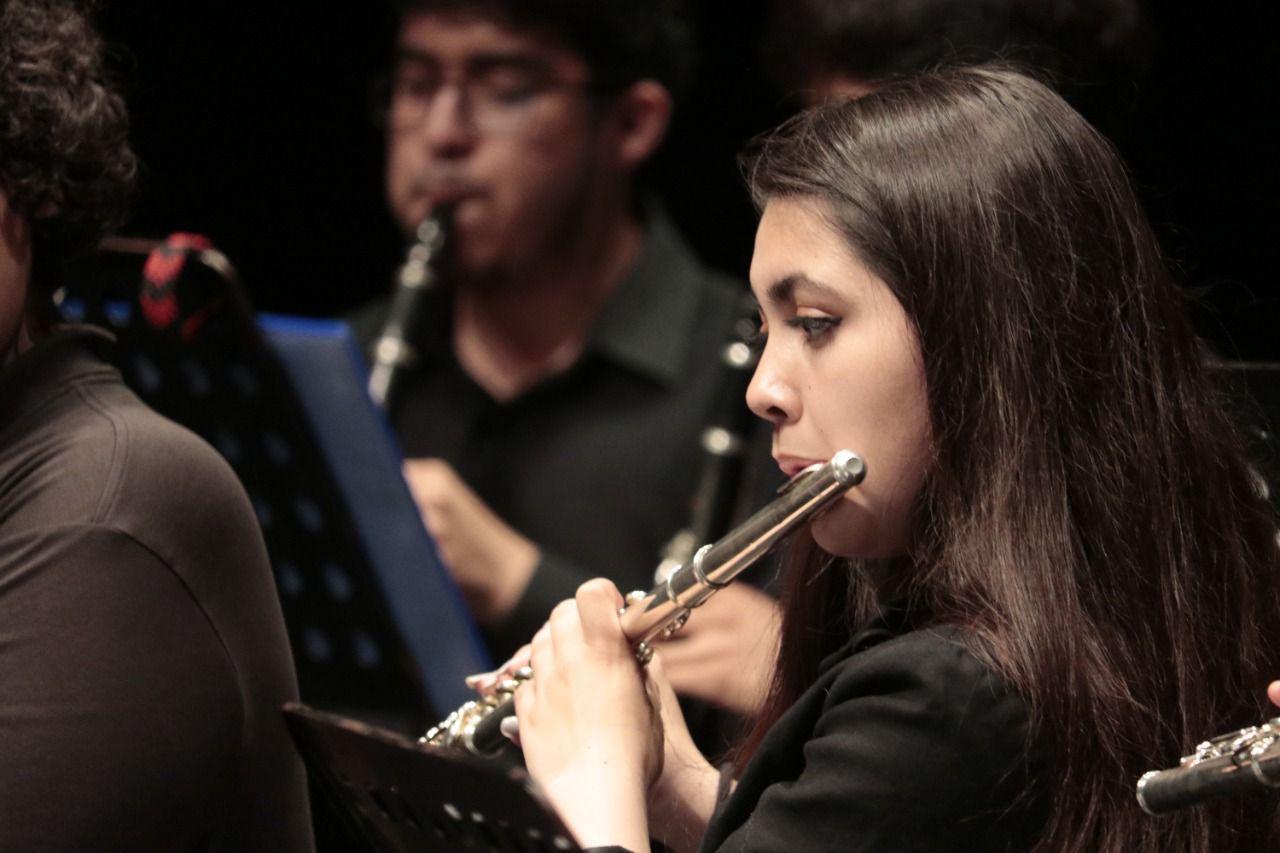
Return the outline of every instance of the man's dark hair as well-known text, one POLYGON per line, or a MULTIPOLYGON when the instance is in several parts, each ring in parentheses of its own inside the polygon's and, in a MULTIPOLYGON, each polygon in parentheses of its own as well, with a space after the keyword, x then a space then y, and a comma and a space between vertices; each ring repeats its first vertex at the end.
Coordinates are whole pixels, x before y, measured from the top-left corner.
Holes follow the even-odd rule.
POLYGON ((105 68, 103 43, 88 20, 92 4, 73 0, 0 0, 0 186, 11 208, 30 222, 33 236, 32 287, 47 294, 57 283, 59 271, 68 260, 92 248, 106 232, 124 223, 137 171, 137 160, 128 143, 128 119, 124 101, 108 79, 105 68))
POLYGON ((406 15, 427 12, 474 14, 502 22, 514 28, 545 33, 581 57, 592 71, 594 88, 601 93, 614 93, 637 81, 648 78, 662 83, 678 100, 692 74, 693 42, 691 27, 682 0, 396 0, 401 21, 406 15))
POLYGON ((776 0, 764 54, 775 78, 789 92, 811 84, 817 78, 835 74, 869 82, 943 65, 989 61, 997 58, 1034 68, 1074 102, 1073 90, 1136 79, 1142 75, 1148 56, 1147 32, 1138 0, 855 0, 776 0))

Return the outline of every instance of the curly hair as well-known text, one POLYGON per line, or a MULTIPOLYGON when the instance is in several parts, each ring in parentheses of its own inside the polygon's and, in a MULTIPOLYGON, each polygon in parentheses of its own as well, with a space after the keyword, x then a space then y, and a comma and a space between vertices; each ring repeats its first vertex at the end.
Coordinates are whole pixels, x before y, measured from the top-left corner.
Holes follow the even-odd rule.
POLYGON ((53 290, 67 261, 92 248, 105 233, 124 224, 139 164, 128 142, 128 118, 124 100, 107 76, 103 42, 88 19, 93 3, 74 0, 0 0, 0 186, 11 207, 31 223, 33 238, 32 288, 46 294, 53 290))

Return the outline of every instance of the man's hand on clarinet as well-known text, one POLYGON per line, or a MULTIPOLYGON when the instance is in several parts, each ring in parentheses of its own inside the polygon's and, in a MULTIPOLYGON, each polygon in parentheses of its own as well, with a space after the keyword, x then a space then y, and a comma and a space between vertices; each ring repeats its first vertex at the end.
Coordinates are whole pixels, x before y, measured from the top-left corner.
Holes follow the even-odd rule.
POLYGON ((776 602, 768 595, 746 584, 739 583, 722 589, 692 612, 686 624, 661 646, 666 675, 678 693, 701 699, 745 717, 751 717, 760 710, 771 680, 777 655, 781 617, 776 602))
POLYGON ((448 464, 438 459, 413 459, 405 461, 404 474, 427 529, 433 537, 442 560, 461 590, 478 622, 487 626, 499 622, 514 609, 531 578, 540 556, 537 546, 503 521, 468 487, 448 464))

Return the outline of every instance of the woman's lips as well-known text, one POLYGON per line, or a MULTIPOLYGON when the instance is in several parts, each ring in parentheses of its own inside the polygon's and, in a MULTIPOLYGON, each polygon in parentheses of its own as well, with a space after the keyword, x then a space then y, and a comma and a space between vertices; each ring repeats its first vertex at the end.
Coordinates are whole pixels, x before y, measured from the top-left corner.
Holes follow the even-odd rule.
POLYGON ((802 457, 784 454, 778 454, 773 457, 784 475, 790 478, 807 468, 816 464, 820 464, 826 461, 825 459, 802 457))

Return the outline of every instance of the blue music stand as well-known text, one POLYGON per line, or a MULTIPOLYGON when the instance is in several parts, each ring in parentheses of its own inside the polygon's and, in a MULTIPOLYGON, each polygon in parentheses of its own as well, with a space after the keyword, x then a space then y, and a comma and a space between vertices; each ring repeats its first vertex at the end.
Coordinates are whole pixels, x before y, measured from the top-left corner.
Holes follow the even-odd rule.
POLYGON ((234 468, 250 497, 264 533, 296 662, 302 699, 309 704, 404 732, 419 732, 470 697, 463 676, 492 668, 485 649, 456 586, 442 566, 401 474, 401 456, 389 426, 365 394, 363 358, 342 322, 253 315, 230 263, 214 249, 187 249, 167 289, 150 288, 139 302, 141 274, 145 261, 162 243, 114 239, 73 279, 81 284, 59 292, 55 299, 64 320, 102 325, 117 336, 116 360, 126 381, 147 404, 208 440, 234 468))

